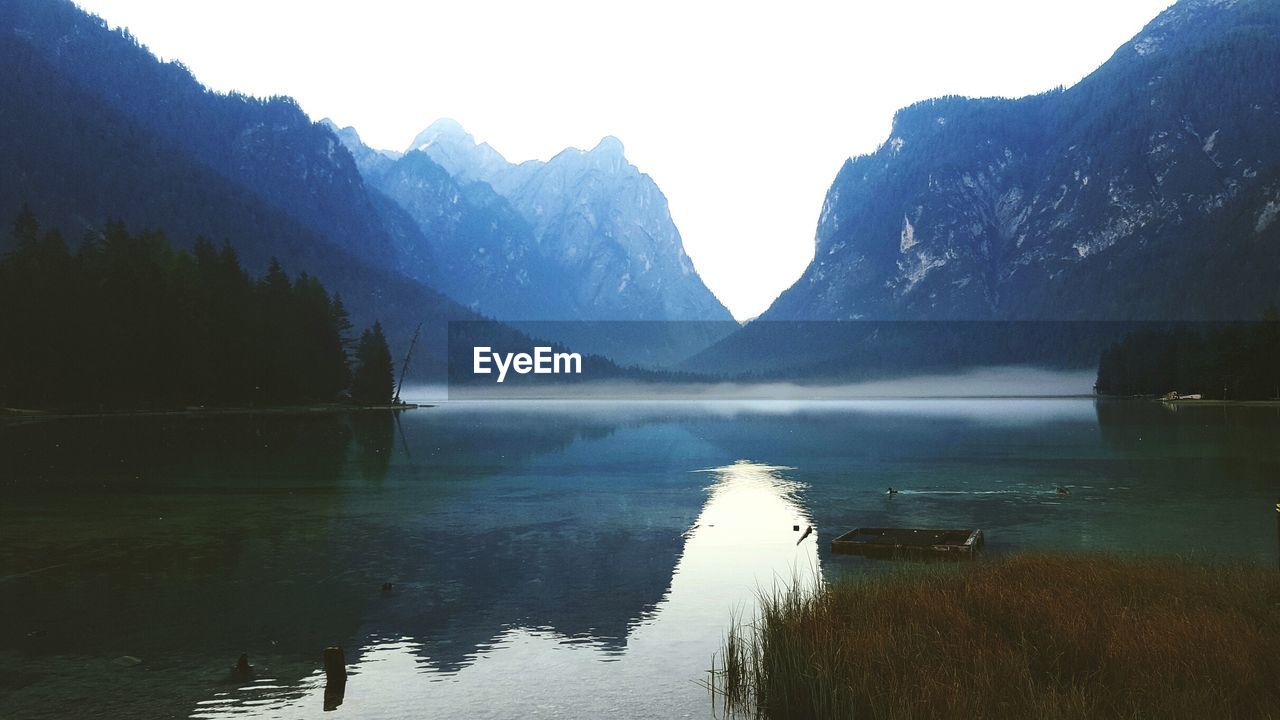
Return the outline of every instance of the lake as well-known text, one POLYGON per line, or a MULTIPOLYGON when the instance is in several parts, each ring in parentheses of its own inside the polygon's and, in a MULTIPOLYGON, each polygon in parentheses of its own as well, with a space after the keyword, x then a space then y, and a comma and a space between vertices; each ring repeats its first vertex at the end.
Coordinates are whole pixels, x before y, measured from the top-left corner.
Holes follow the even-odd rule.
POLYGON ((750 615, 756 594, 780 582, 882 571, 894 564, 830 555, 829 540, 858 525, 983 527, 989 553, 1035 548, 1165 554, 1275 564, 1277 548, 1274 504, 1280 490, 1280 407, 1172 407, 1151 402, 1005 398, 816 401, 446 403, 400 414, 85 419, 0 424, 0 718, 319 717, 330 704, 338 717, 708 718, 712 709, 702 682, 731 617, 750 615), (325 697, 321 650, 343 645, 351 674, 342 697, 325 697), (252 681, 232 681, 228 671, 243 651, 258 670, 252 681))

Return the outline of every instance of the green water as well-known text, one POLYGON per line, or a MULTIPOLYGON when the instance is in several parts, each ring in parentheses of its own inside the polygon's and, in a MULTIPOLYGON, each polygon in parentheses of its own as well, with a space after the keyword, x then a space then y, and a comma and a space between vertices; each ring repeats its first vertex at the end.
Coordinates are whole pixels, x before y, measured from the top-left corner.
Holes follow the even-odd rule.
POLYGON ((873 572, 885 564, 829 555, 829 539, 859 524, 982 527, 992 552, 1039 548, 1169 554, 1275 564, 1277 548, 1274 503, 1280 492, 1280 409, 1240 407, 1167 408, 1155 403, 1001 399, 819 402, 607 403, 454 403, 392 415, 72 420, 0 425, 0 718, 318 717, 326 704, 319 653, 328 644, 343 645, 352 673, 333 717, 386 718, 447 717, 709 717, 711 708, 701 681, 732 613, 750 613, 755 592, 781 578, 873 572), (227 671, 243 651, 259 670, 251 681, 232 679, 227 671), (801 542, 795 524, 818 531, 801 542))

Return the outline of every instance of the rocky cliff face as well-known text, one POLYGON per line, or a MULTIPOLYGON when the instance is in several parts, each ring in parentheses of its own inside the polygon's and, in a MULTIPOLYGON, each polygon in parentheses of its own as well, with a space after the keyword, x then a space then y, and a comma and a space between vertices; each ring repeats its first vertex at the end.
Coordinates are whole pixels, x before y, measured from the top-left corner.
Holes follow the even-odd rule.
POLYGON ((570 301, 586 315, 632 319, 729 320, 731 316, 702 282, 683 247, 682 240, 670 216, 665 197, 654 182, 625 159, 622 142, 608 136, 590 151, 567 149, 544 164, 525 163, 495 177, 496 186, 529 221, 542 255, 551 259, 575 280, 570 301))
POLYGON ((617 138, 606 138, 590 151, 567 149, 547 162, 510 163, 487 144, 479 144, 456 123, 443 119, 420 133, 403 157, 392 161, 352 141, 351 133, 342 135, 369 183, 394 200, 415 219, 429 243, 436 267, 422 267, 421 277, 471 307, 504 320, 728 320, 732 317, 702 282, 687 255, 667 208, 666 200, 654 182, 627 161, 617 138))
POLYGON ((1280 6, 1260 0, 1184 0, 1160 15, 1094 73, 1071 88, 1015 100, 950 97, 918 103, 897 113, 890 136, 875 153, 847 160, 829 191, 818 223, 815 259, 799 281, 777 300, 764 319, 1169 319, 1256 318, 1267 303, 1280 300, 1280 286, 1270 279, 1280 264, 1280 17, 1280 6))

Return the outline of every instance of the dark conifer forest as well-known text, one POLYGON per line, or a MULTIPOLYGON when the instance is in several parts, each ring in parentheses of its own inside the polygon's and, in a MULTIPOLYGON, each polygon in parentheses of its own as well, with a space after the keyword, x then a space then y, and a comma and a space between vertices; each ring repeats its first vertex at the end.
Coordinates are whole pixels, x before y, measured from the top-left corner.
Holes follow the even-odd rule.
MULTIPOLYGON (((351 382, 352 327, 341 299, 305 273, 293 278, 275 261, 262 278, 254 279, 244 270, 234 249, 199 238, 190 250, 175 250, 160 230, 130 233, 121 222, 109 222, 101 232, 88 233, 73 252, 57 230, 43 230, 35 216, 25 208, 14 222, 11 250, 0 258, 0 407, 110 410, 210 406, 262 406, 335 401, 344 397, 351 382)), ((361 403, 389 403, 392 365, 380 328, 362 344, 361 403), (374 366, 362 358, 380 353, 387 359, 374 366)))
POLYGON ((1201 394, 1205 399, 1256 400, 1280 398, 1280 313, 1273 307, 1266 311, 1262 322, 1172 325, 1138 331, 1130 334, 1104 351, 1099 364, 1097 386, 1098 394, 1124 396, 1134 395, 1201 394))

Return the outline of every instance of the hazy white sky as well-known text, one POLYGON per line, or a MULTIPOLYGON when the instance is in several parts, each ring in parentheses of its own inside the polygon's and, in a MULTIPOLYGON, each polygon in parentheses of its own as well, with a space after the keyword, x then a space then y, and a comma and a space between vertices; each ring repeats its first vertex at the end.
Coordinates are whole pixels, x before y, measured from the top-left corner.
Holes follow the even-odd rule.
POLYGON ((871 151, 886 139, 894 110, 917 100, 945 94, 1019 96, 1074 82, 1092 70, 1167 5, 1170 0, 1002 0, 861 2, 652 0, 622 3, 595 0, 502 0, 321 2, 314 0, 79 0, 81 6, 132 32, 162 58, 182 60, 210 87, 260 95, 291 94, 314 119, 329 116, 341 125, 354 125, 371 146, 401 150, 433 119, 451 116, 513 161, 550 157, 566 146, 589 148, 608 133, 623 140, 628 158, 662 187, 686 247, 706 283, 740 320, 757 314, 798 277, 812 256, 815 224, 826 191, 845 157, 871 151))

